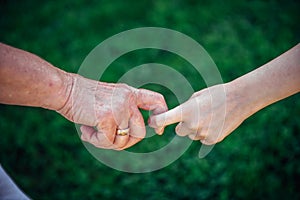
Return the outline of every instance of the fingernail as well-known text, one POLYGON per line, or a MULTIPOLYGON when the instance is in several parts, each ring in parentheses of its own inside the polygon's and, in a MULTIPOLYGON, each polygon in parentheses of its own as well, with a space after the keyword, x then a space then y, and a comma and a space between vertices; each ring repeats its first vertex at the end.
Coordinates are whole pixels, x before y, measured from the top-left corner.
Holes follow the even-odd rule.
POLYGON ((163 130, 165 129, 161 128, 157 128, 156 130, 155 128, 155 132, 159 135, 162 135, 163 134, 163 130))

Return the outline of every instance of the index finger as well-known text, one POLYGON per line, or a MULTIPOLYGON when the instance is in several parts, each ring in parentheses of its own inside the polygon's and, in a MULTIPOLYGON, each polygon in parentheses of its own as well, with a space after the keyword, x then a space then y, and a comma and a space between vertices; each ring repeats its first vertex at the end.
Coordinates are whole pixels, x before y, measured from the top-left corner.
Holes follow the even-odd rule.
POLYGON ((183 121, 182 116, 182 106, 180 105, 166 112, 161 114, 155 115, 150 116, 149 122, 149 126, 153 127, 151 128, 156 128, 156 129, 160 127, 164 127, 171 124, 183 121))
POLYGON ((168 109, 165 101, 163 95, 159 94, 159 93, 144 89, 137 89, 136 93, 137 95, 137 106, 145 110, 152 110, 153 112, 153 114, 159 114, 167 111, 168 109))

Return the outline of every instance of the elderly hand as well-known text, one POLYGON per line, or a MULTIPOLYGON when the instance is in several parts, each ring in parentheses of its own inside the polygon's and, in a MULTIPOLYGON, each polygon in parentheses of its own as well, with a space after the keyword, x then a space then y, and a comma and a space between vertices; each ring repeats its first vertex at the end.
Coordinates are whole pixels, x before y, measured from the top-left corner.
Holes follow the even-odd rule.
MULTIPOLYGON (((82 134, 81 139, 92 144, 97 147, 102 148, 120 150, 127 148, 135 144, 145 137, 146 132, 143 118, 138 108, 148 110, 152 110, 155 115, 167 111, 167 107, 163 97, 161 94, 143 89, 137 89, 124 84, 119 84, 105 83, 91 80, 75 74, 70 74, 72 82, 72 87, 70 95, 65 105, 57 111, 71 121, 80 124, 82 124, 81 129, 82 134), (129 130, 128 134, 122 134, 122 132, 127 132, 126 128, 129 130), (118 130, 120 130, 121 134, 117 134, 118 130)), ((155 129, 158 134, 163 134, 163 128, 155 129)))
POLYGON ((175 123, 180 122, 176 128, 176 133, 180 136, 188 136, 194 140, 201 140, 203 144, 211 145, 221 141, 234 130, 249 116, 249 112, 245 109, 247 106, 241 103, 239 98, 235 95, 230 84, 223 84, 201 90, 201 91, 194 93, 190 99, 181 105, 165 113, 151 116, 149 122, 149 126, 156 128, 163 127, 175 123))

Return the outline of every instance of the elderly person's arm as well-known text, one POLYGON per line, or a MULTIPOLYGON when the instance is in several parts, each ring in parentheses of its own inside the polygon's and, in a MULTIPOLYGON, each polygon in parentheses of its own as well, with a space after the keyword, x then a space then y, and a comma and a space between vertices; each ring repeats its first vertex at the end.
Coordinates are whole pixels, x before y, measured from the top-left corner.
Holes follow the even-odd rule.
POLYGON ((273 103, 297 93, 300 91, 300 43, 288 51, 261 67, 251 72, 228 83, 214 86, 197 92, 185 103, 167 112, 150 118, 150 126, 157 128, 165 126, 173 123, 180 122, 176 129, 177 134, 181 136, 188 135, 191 139, 200 140, 205 144, 213 144, 222 140, 233 131, 246 119, 261 109, 273 103), (223 91, 226 95, 224 99, 221 94, 223 91), (222 98, 217 99, 218 96, 222 98))
MULTIPOLYGON (((71 121, 82 125, 81 129, 82 133, 81 137, 84 141, 88 141, 98 147, 118 150, 130 147, 142 139, 145 135, 145 128, 144 121, 139 109, 153 110, 155 114, 161 113, 167 110, 163 96, 154 92, 142 89, 137 89, 124 84, 119 84, 105 83, 84 78, 76 74, 68 73, 59 69, 37 56, 19 49, 0 43, 0 103, 6 104, 30 106, 40 107, 56 111, 71 121), (116 134, 118 130, 128 130, 129 127, 129 134, 121 135, 116 134)), ((161 134, 163 130, 157 128, 157 132, 161 134)))

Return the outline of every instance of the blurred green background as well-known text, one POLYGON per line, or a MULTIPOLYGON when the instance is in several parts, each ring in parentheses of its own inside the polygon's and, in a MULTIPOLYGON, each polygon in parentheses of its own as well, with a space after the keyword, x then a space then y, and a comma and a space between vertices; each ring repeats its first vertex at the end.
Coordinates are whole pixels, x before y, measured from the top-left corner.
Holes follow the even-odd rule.
MULTIPOLYGON (((181 158, 161 170, 144 174, 133 174, 117 171, 104 165, 91 156, 82 144, 73 124, 54 112, 37 108, 0 105, 0 162, 4 168, 28 195, 34 199, 208 199, 300 199, 300 103, 298 94, 264 109, 248 119, 226 139, 215 146, 212 152, 202 160, 197 157, 201 144, 195 141, 181 158)), ((201 1, 192 0, 186 1, 122 1, 78 0, 74 1, 0 0, 0 41, 34 53, 60 68, 70 72, 76 72, 87 54, 97 45, 108 37, 126 30, 139 27, 152 26, 174 29, 191 37, 200 43, 212 57, 217 65, 225 82, 232 80, 258 67, 292 47, 300 41, 299 14, 300 2, 291 0, 273 1, 201 1)), ((205 87, 202 81, 194 77, 191 66, 178 56, 156 50, 140 50, 123 56, 111 64, 118 68, 119 73, 113 68, 105 73, 104 81, 115 82, 121 73, 137 65, 152 61, 166 64, 177 69, 191 81, 195 91, 205 87)), ((150 138, 133 147, 142 150, 156 149, 159 144, 174 138, 174 125, 166 129, 164 136, 150 138)), ((147 87, 162 93, 171 108, 178 104, 170 91, 162 87, 151 85, 147 87)))

